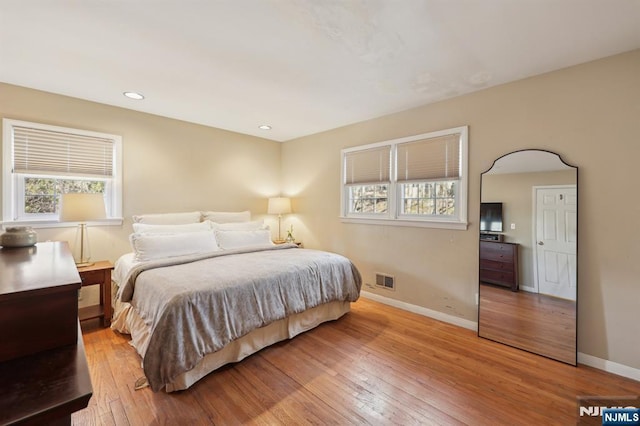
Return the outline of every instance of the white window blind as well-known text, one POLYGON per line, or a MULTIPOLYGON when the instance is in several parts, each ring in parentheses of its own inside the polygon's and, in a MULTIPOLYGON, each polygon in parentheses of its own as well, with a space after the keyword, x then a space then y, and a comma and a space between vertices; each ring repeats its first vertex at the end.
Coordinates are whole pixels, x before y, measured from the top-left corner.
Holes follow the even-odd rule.
POLYGON ((368 149, 359 151, 349 152, 345 154, 345 184, 367 184, 386 183, 390 182, 391 158, 391 146, 383 146, 381 147, 368 149))
POLYGON ((460 134, 452 134, 443 136, 402 143, 397 145, 397 178, 398 182, 403 182, 415 180, 425 180, 459 178, 461 158, 460 149, 460 134))
POLYGON ((419 226, 454 229, 467 229, 468 126, 452 128, 342 149, 341 220, 346 222, 406 226, 419 226))
POLYGON ((100 178, 109 178, 114 176, 114 157, 115 141, 95 136, 81 135, 26 127, 14 126, 13 137, 14 156, 13 163, 13 172, 46 175, 55 175, 76 176, 100 178))

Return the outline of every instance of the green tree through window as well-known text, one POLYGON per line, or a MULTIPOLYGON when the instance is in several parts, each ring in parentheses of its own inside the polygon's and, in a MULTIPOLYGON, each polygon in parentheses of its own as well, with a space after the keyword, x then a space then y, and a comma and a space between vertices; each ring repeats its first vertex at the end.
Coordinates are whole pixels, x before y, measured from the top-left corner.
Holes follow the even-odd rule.
POLYGON ((105 189, 105 182, 97 180, 74 180, 68 179, 46 178, 26 177, 24 180, 24 212, 28 214, 56 213, 61 193, 104 193, 105 189))

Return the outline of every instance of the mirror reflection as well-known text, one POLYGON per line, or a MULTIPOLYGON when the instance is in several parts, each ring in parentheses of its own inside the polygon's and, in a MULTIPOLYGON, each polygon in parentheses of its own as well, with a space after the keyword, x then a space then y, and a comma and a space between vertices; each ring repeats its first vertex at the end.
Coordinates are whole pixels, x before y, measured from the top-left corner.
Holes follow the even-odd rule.
POLYGON ((576 366, 577 239, 577 168, 566 164, 557 154, 540 150, 523 150, 506 155, 496 160, 491 169, 481 175, 479 303, 478 335, 483 337, 576 366))

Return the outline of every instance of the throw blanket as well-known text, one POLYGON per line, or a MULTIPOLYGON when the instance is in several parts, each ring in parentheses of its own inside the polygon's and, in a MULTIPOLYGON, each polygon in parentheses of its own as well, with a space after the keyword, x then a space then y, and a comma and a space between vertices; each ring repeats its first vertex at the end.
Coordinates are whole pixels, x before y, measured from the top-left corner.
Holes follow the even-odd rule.
POLYGON ((272 322, 330 301, 357 301, 361 286, 361 277, 354 265, 345 257, 331 253, 288 246, 276 246, 260 249, 237 251, 227 251, 144 263, 133 268, 121 289, 121 300, 129 301, 150 328, 151 337, 143 359, 144 372, 152 389, 157 392, 178 375, 193 368, 204 356, 220 349, 230 342, 272 322))

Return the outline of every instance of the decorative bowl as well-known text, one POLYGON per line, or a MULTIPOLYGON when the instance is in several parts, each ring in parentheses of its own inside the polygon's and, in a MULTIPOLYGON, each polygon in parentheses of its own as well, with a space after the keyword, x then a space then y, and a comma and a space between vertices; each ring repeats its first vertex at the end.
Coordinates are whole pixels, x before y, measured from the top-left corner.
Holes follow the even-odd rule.
POLYGON ((7 227, 6 232, 0 235, 0 246, 9 248, 28 247, 35 245, 37 241, 37 234, 30 226, 17 226, 15 227, 7 227))

